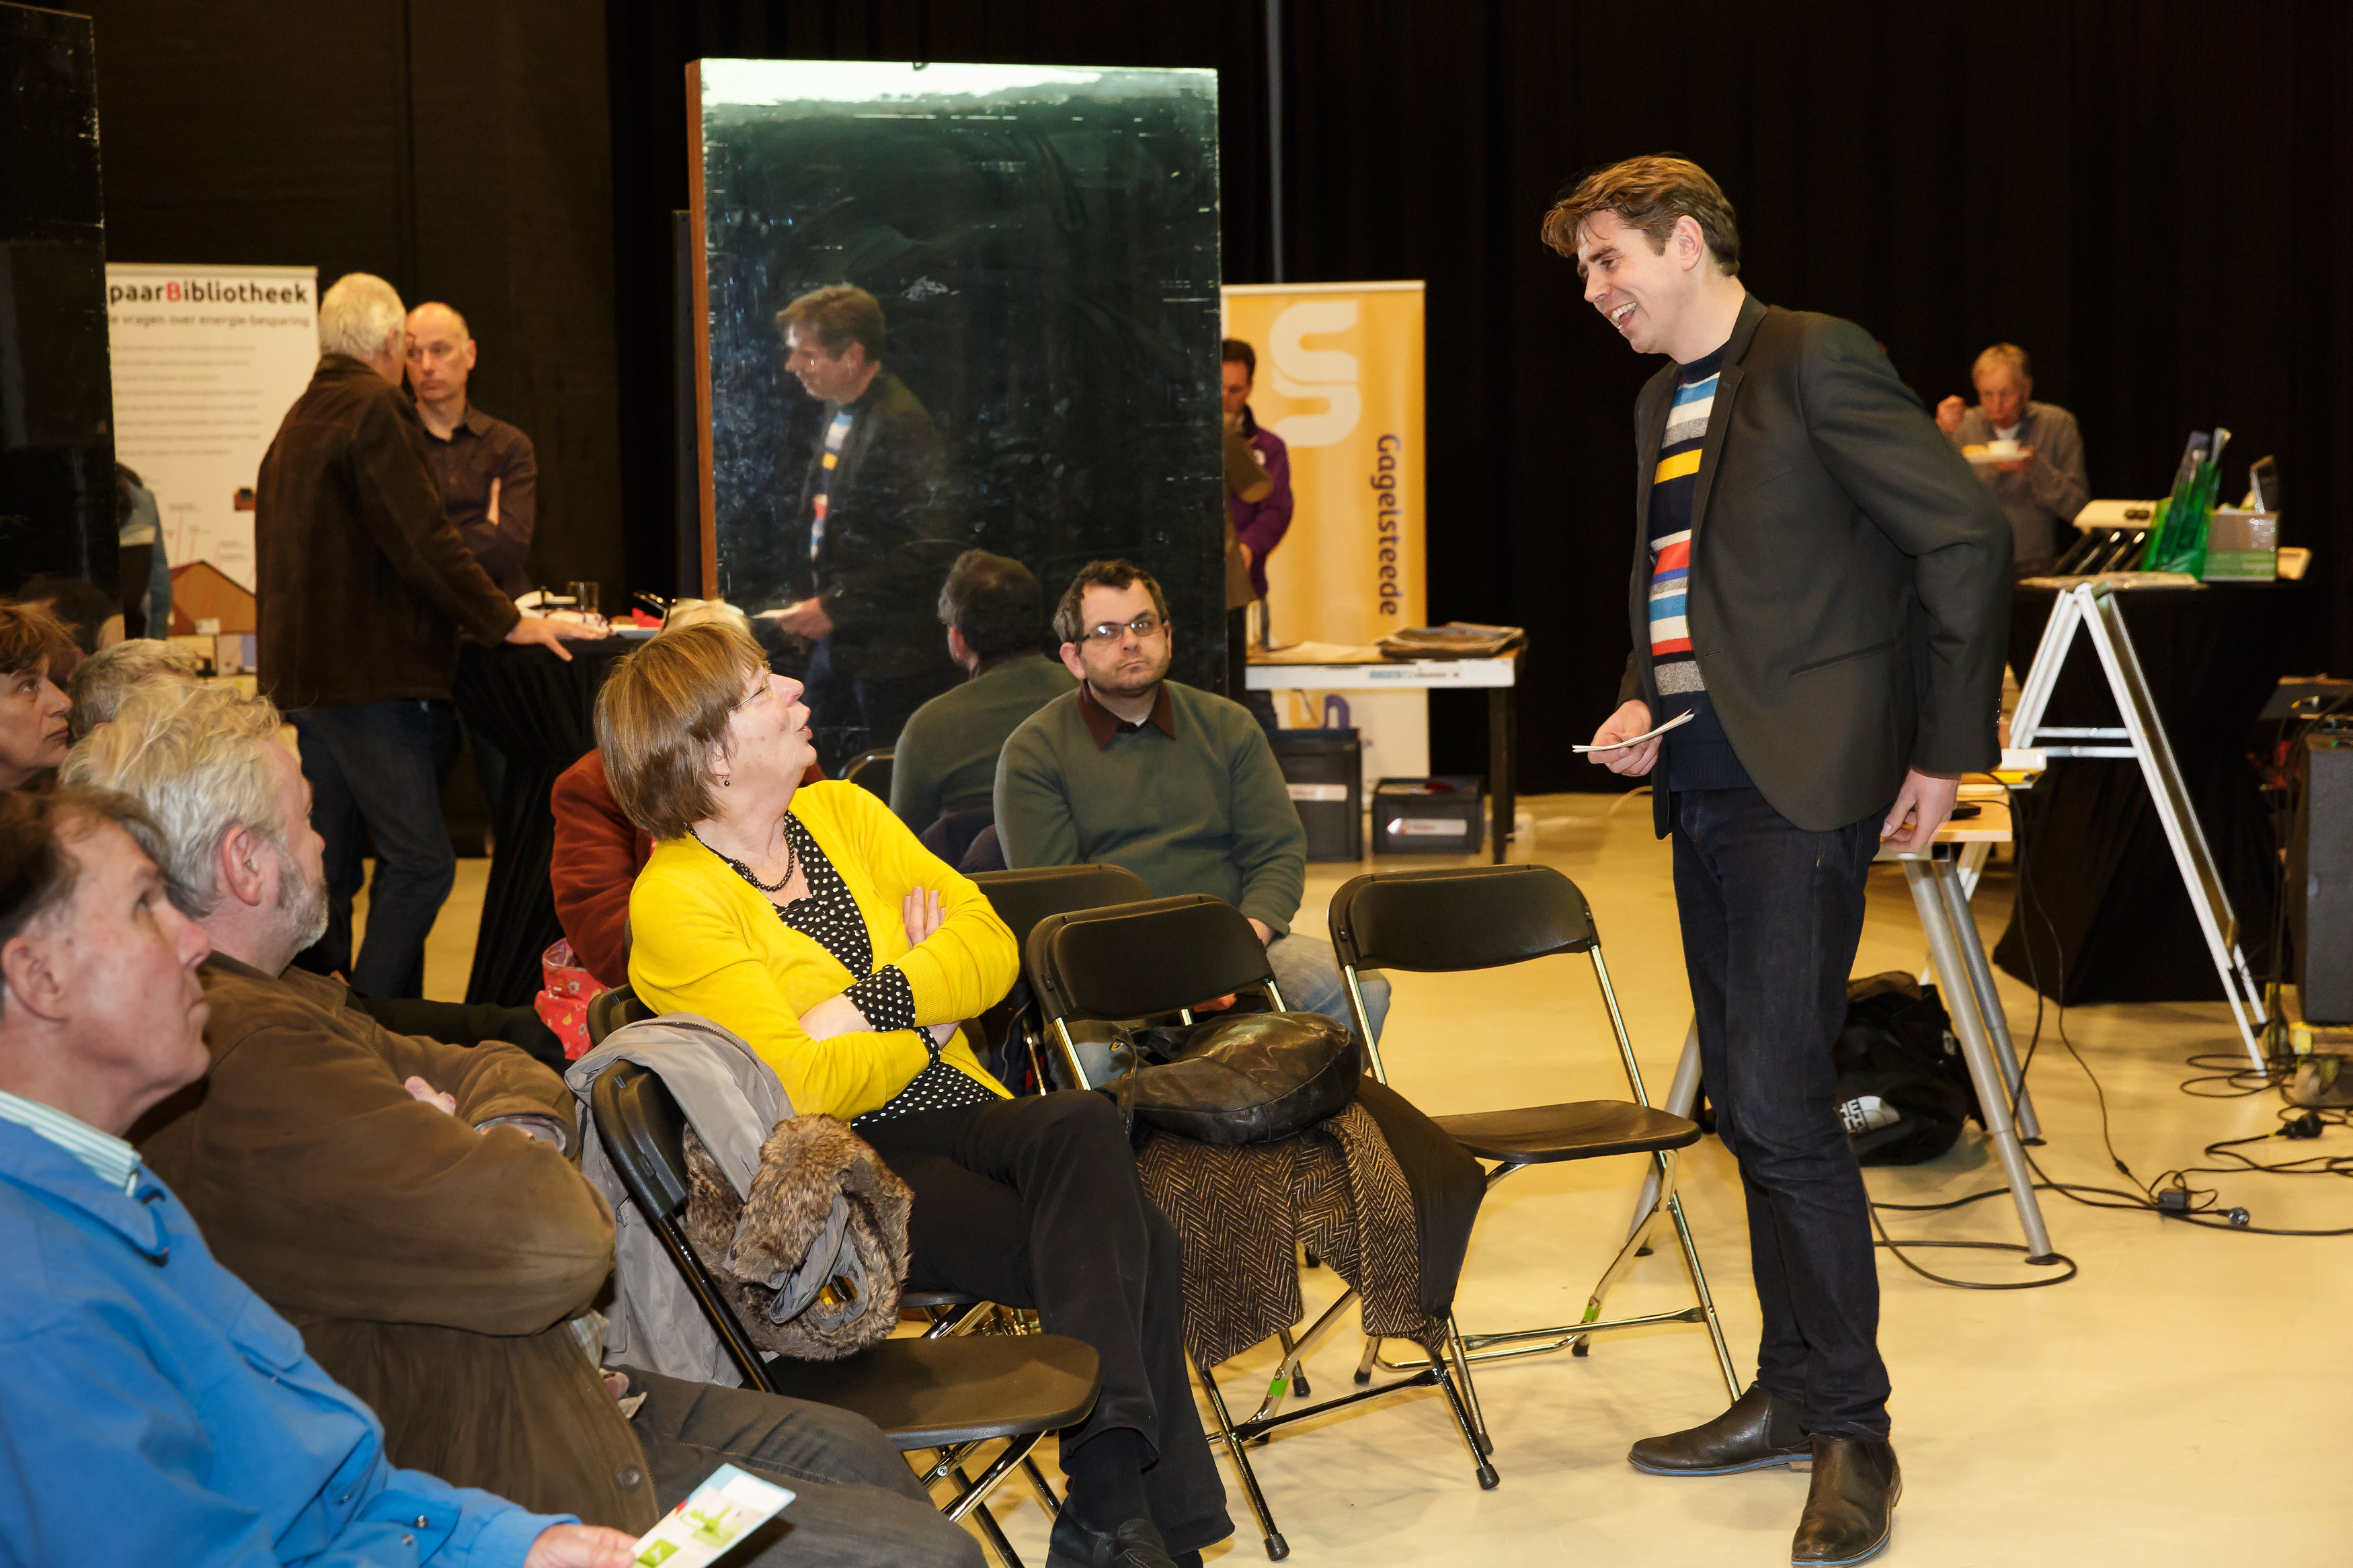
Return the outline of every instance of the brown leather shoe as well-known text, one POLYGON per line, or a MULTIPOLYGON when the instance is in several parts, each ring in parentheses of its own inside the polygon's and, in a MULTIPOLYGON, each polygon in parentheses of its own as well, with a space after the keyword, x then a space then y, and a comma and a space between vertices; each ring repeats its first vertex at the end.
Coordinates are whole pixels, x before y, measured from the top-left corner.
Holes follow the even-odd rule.
POLYGON ((1843 1568, 1874 1558, 1889 1542, 1893 1511, 1901 1495, 1900 1468, 1891 1443, 1815 1435, 1811 1439, 1813 1464, 1810 1490, 1793 1541, 1792 1568, 1843 1568))
POLYGON ((1785 1465, 1802 1469, 1810 1463, 1812 1452, 1799 1426, 1799 1411, 1792 1403, 1772 1399, 1760 1384, 1755 1384, 1717 1418, 1686 1431, 1641 1440, 1630 1450, 1629 1460, 1635 1468, 1656 1475, 1710 1476, 1785 1465))

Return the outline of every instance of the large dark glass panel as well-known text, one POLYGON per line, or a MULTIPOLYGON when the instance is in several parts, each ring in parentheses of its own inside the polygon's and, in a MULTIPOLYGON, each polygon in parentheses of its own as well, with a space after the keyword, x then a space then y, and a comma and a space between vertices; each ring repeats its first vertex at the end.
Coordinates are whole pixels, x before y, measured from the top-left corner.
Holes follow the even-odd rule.
POLYGON ((112 594, 116 579, 115 494, 92 25, 87 17, 0 4, 0 594, 38 572, 89 578, 112 594))
MULTIPOLYGON (((810 591, 811 510, 805 494, 828 423, 824 407, 787 372, 777 312, 807 291, 846 281, 873 294, 887 320, 883 367, 902 381, 938 439, 893 527, 888 578, 896 636, 938 648, 934 599, 949 561, 973 543, 1021 559, 1039 575, 1050 607, 1079 564, 1123 555, 1158 575, 1171 601, 1177 679, 1223 689, 1222 492, 1218 416, 1219 237, 1215 72, 704 59, 696 66, 702 136, 698 210, 706 302, 711 523, 721 592, 754 611, 799 600, 810 591)), ((956 673, 934 662, 927 679, 944 684, 956 673)))

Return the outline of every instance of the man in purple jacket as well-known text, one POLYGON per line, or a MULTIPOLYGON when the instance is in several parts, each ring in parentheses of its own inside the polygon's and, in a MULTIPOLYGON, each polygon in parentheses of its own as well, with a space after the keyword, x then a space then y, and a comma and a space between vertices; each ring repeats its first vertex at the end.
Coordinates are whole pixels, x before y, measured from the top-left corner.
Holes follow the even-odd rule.
POLYGON ((1271 485, 1271 491, 1259 500, 1249 501, 1229 490, 1227 498, 1230 515, 1250 576, 1254 599, 1263 602, 1267 595, 1266 559, 1284 536, 1292 521, 1293 506, 1287 447, 1281 438, 1257 424, 1247 404, 1254 384, 1255 353, 1250 342, 1229 337, 1222 342, 1222 387, 1224 417, 1229 426, 1236 426, 1271 485))

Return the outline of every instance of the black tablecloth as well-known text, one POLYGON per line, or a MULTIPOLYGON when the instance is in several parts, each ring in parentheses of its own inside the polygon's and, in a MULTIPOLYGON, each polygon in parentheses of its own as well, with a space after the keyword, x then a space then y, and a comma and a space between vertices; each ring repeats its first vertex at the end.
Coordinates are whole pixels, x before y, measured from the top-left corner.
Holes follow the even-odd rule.
POLYGON ((593 712, 596 696, 615 660, 638 644, 616 636, 602 642, 569 642, 570 662, 535 645, 465 646, 452 695, 465 723, 480 731, 507 760, 503 803, 494 812, 495 847, 466 998, 469 1003, 528 1004, 542 987, 540 955, 564 934, 554 909, 550 874, 554 824, 549 797, 557 775, 594 747, 593 712))
MULTIPOLYGON (((2223 994, 2183 882, 2136 760, 2057 759, 2039 784, 2018 799, 2026 885, 1993 957, 2006 972, 2067 1003, 2220 999, 2223 994)), ((2131 589, 2116 595, 2184 782, 2241 925, 2241 942, 2256 973, 2267 966, 2278 876, 2274 837, 2247 754, 2250 726, 2286 666, 2293 628, 2304 610, 2302 584, 2131 589)), ((2087 633, 2079 629, 2045 713, 2046 724, 2084 727, 2121 724, 2087 633)), ((2023 679, 2048 620, 2055 591, 2015 588, 2010 640, 2011 667, 2023 679)))

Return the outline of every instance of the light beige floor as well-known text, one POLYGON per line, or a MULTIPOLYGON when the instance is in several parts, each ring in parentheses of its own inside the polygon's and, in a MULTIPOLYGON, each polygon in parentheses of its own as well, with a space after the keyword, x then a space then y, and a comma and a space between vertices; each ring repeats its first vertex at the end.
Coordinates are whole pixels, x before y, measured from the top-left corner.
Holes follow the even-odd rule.
MULTIPOLYGON (((2353 1241, 2206 1232, 2139 1214, 2096 1211, 2043 1194, 2053 1244, 2081 1263, 2081 1278, 2052 1289, 1987 1293, 1931 1286, 1882 1256, 1883 1333, 1906 1490, 1887 1561, 1922 1568, 1986 1564, 2334 1564, 2353 1562, 2353 1436, 2343 1398, 2353 1374, 2353 1241)), ((1284 1432, 1253 1455, 1295 1563, 1769 1564, 1783 1562, 1808 1478, 1782 1470, 1687 1482, 1641 1476, 1623 1463, 1632 1439, 1713 1415, 1725 1394, 1700 1331, 1682 1327, 1605 1340, 1588 1359, 1552 1355, 1481 1368, 1479 1379, 1503 1485, 1482 1493, 1436 1394, 1419 1390, 1284 1432)), ((1396 1085, 1434 1113, 1622 1093, 1585 961, 1567 958, 1469 977, 1398 975, 1385 1048, 1396 1085)), ((1513 855, 1558 866, 1588 892, 1652 1092, 1662 1096, 1689 1020, 1665 847, 1651 838, 1647 802, 1568 795, 1524 800, 1535 831, 1513 855)), ((1482 1217, 1462 1281, 1458 1313, 1469 1331, 1573 1321, 1627 1220, 1641 1166, 1632 1159, 1526 1173, 1495 1191, 1482 1217)), ((2201 1101, 2179 1092, 2187 1054, 2234 1047, 2220 1004, 2075 1008, 2067 1030, 2105 1087, 2117 1150, 2142 1177, 2196 1163, 2206 1142, 2272 1128, 2276 1098, 2201 1101)), ((1749 1369, 1757 1330, 1737 1189, 1722 1147, 1707 1140, 1686 1160, 1683 1187, 1737 1362, 1749 1369)), ((2049 1016, 2031 1082, 2050 1141, 2038 1156, 2054 1179, 2120 1186, 2102 1151, 2093 1089, 2056 1041, 2049 1016)), ((2353 1187, 2323 1179, 2204 1178, 2273 1226, 2353 1226, 2353 1187)), ((1936 1201, 1999 1182, 1974 1128, 1952 1154, 1925 1166, 1870 1173, 1872 1191, 1888 1201, 1936 1201)), ((1857 973, 1920 966, 1922 942, 1899 872, 1876 870, 1857 973)), ((486 863, 466 861, 427 958, 431 994, 461 994, 486 863)), ((1947 1215, 1887 1216, 1897 1236, 2017 1240, 2006 1198, 1947 1215)), ((1680 1266, 1664 1252, 1640 1263, 1612 1308, 1660 1310, 1685 1300, 1680 1266)), ((1310 1364, 1318 1395, 1345 1390, 1363 1342, 1352 1327, 1333 1331, 1310 1364)), ((1015 1484, 996 1510, 1030 1564, 1043 1562, 1047 1520, 1015 1484)), ((1921 1258, 1944 1274, 2011 1280, 2039 1274, 1993 1255, 1940 1252, 1921 1258)), ((1240 1532, 1211 1558, 1236 1568, 1264 1559, 1231 1472, 1229 1500, 1240 1532)), ((1248 1407, 1273 1363, 1263 1350, 1225 1369, 1229 1403, 1248 1407)), ((2006 923, 2010 879, 1997 868, 1975 906, 1989 946, 2006 923)), ((1313 866, 1303 924, 1318 923, 1327 897, 1357 867, 1313 866)), ((2003 976, 2000 988, 2022 1048, 2033 1020, 2032 994, 2003 976)), ((2341 1129, 2315 1144, 2275 1142, 2263 1157, 2347 1152, 2341 1129)), ((1311 1313, 1334 1294, 1330 1275, 1307 1275, 1311 1313)))

